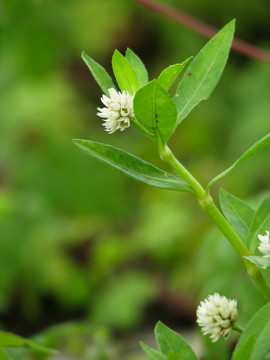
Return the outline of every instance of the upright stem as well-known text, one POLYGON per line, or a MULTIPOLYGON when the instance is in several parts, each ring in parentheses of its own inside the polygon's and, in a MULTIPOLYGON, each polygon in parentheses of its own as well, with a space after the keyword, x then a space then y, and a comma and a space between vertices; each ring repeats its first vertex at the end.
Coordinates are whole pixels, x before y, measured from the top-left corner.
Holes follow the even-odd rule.
POLYGON ((237 234, 216 206, 212 198, 204 189, 201 185, 185 167, 177 160, 172 152, 167 145, 159 144, 159 151, 161 158, 171 166, 191 187, 200 205, 212 219, 226 237, 245 263, 248 272, 255 282, 267 300, 270 301, 270 288, 263 276, 259 268, 254 264, 246 260, 243 256, 250 256, 249 250, 246 247, 237 234))

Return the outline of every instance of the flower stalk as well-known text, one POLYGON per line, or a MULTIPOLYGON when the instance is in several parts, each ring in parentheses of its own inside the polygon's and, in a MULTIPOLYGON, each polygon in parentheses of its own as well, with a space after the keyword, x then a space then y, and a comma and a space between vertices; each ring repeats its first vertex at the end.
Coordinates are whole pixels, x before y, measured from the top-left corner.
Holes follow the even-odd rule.
POLYGON ((170 149, 166 144, 164 145, 159 142, 158 148, 161 158, 182 178, 190 185, 194 194, 203 210, 208 214, 225 236, 240 256, 245 264, 248 273, 253 279, 257 286, 263 294, 267 301, 270 301, 270 288, 268 283, 267 283, 260 270, 256 265, 246 260, 243 256, 250 256, 251 254, 232 227, 227 221, 215 204, 212 198, 205 190, 202 186, 184 166, 176 158, 170 149))

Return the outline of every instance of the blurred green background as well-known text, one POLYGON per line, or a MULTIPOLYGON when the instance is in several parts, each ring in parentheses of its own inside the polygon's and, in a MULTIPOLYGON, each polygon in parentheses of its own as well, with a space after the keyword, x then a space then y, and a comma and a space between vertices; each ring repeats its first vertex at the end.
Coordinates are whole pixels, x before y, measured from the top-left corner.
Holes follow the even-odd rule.
MULTIPOLYGON (((143 337, 143 332, 152 328, 158 319, 175 328, 195 327, 195 309, 201 298, 215 291, 238 299, 242 325, 264 301, 246 276, 245 269, 223 238, 189 195, 147 187, 87 157, 73 145, 72 138, 85 138, 116 145, 159 166, 163 166, 152 144, 134 129, 111 135, 105 133, 96 112, 100 103, 101 91, 80 57, 82 49, 112 73, 110 62, 115 47, 123 53, 130 46, 146 64, 151 79, 158 76, 163 68, 197 53, 206 42, 201 36, 150 11, 129 0, 1 0, 0 6, 0 217, 0 328, 26 336, 41 332, 49 326, 73 321, 85 324, 57 328, 62 336, 84 332, 92 336, 93 348, 84 351, 81 337, 72 336, 72 345, 68 350, 86 359, 115 359, 117 345, 111 345, 108 331, 121 338, 143 337)), ((199 105, 180 126, 170 141, 170 145, 181 160, 204 185, 213 177, 229 165, 249 146, 269 131, 270 109, 270 65, 232 53, 220 83, 209 100, 199 105)), ((270 50, 270 0, 237 2, 230 0, 225 2, 186 0, 160 1, 219 28, 235 17, 237 21, 237 36, 262 48, 270 50)), ((215 187, 212 194, 217 198, 219 185, 255 206, 268 191, 270 180, 269 162, 270 150, 265 149, 215 187)), ((54 347, 63 344, 52 331, 45 337, 54 347)), ((213 359, 222 342, 211 348, 213 359)), ((136 358, 132 351, 124 356, 136 358)), ((222 358, 227 359, 227 352, 223 351, 222 358)))

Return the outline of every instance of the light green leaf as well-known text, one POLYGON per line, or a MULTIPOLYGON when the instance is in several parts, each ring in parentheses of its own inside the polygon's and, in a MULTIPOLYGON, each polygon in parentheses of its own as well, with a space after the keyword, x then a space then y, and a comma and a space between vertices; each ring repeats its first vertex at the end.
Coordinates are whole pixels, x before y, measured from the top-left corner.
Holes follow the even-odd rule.
POLYGON ((255 213, 255 211, 248 206, 248 205, 238 198, 223 189, 220 189, 220 202, 221 208, 225 216, 229 222, 233 227, 240 237, 243 242, 246 243, 249 229, 252 220, 255 213))
POLYGON ((255 336, 253 335, 252 337, 251 335, 241 347, 237 353, 237 354, 234 359, 235 360, 250 360, 253 350, 255 342, 255 336))
POLYGON ((141 341, 141 346, 146 355, 148 356, 150 360, 166 360, 166 356, 163 354, 153 349, 147 345, 142 342, 141 341))
POLYGON ((247 357, 248 360, 265 360, 266 356, 270 350, 270 303, 268 303, 255 314, 248 323, 237 344, 235 350, 233 354, 232 360, 244 360, 244 357, 240 358, 238 355, 242 348, 242 346, 246 346, 247 341, 252 337, 256 338, 255 339, 252 353, 250 357, 247 357))
POLYGON ((126 58, 131 65, 135 71, 137 75, 139 87, 141 87, 145 85, 148 81, 148 73, 143 62, 141 60, 132 50, 128 48, 126 51, 126 58))
POLYGON ((177 106, 178 113, 177 124, 179 124, 199 102, 208 98, 211 94, 218 82, 226 64, 233 36, 235 24, 235 21, 231 21, 208 42, 191 63, 178 86, 174 100, 177 106))
POLYGON ((76 140, 74 142, 78 147, 89 155, 101 161, 110 165, 136 180, 155 187, 173 190, 190 192, 191 190, 187 184, 176 177, 168 173, 137 157, 122 150, 106 144, 103 144, 87 140, 76 140))
POLYGON ((133 95, 139 88, 138 80, 137 75, 135 71, 127 59, 117 50, 115 50, 115 51, 112 58, 112 65, 114 74, 117 81, 120 89, 122 90, 120 91, 128 91, 130 95, 133 95))
POLYGON ((192 58, 193 57, 190 57, 182 63, 172 65, 168 67, 162 71, 158 78, 158 80, 164 89, 168 91, 173 84, 176 79, 184 67, 189 63, 192 58))
POLYGON ((4 332, 0 332, 0 347, 9 348, 17 347, 20 348, 29 348, 36 351, 48 354, 52 354, 52 355, 57 353, 58 352, 54 350, 38 344, 35 342, 31 340, 22 338, 22 337, 15 335, 11 333, 4 332))
POLYGON ((88 67, 91 72, 93 76, 104 93, 108 96, 109 96, 109 94, 108 89, 112 88, 116 89, 112 79, 108 74, 104 68, 96 62, 89 56, 83 51, 81 55, 84 61, 88 67))
POLYGON ((0 360, 11 360, 11 358, 7 356, 6 352, 2 349, 0 347, 0 360))
POLYGON ((179 359, 188 360, 197 360, 196 356, 189 344, 178 334, 170 329, 159 321, 155 328, 155 335, 157 343, 163 355, 168 355, 171 353, 175 353, 179 359))
POLYGON ((247 160, 257 152, 263 148, 270 143, 270 134, 268 134, 262 138, 254 144, 236 161, 228 168, 213 179, 211 181, 208 185, 205 191, 209 191, 210 187, 216 182, 228 174, 234 169, 241 165, 241 164, 247 160))
POLYGON ((159 137, 164 145, 167 142, 174 131, 177 115, 176 107, 169 95, 160 84, 157 80, 153 80, 140 89, 135 95, 133 105, 136 119, 146 130, 150 139, 156 143, 158 142, 159 137))
POLYGON ((265 269, 270 268, 270 258, 262 257, 264 256, 244 256, 244 258, 245 258, 256 265, 260 268, 265 269))
POLYGON ((263 200, 255 214, 252 220, 252 222, 249 229, 247 240, 247 245, 252 255, 253 254, 254 254, 259 244, 258 234, 264 235, 266 230, 270 230, 270 196, 269 196, 263 200))

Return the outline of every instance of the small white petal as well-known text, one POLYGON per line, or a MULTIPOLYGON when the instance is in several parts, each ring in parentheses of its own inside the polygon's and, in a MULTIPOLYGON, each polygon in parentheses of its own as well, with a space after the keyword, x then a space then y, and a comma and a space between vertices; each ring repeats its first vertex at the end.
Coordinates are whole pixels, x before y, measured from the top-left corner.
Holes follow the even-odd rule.
POLYGON ((269 231, 266 231, 266 235, 263 235, 259 234, 258 237, 260 241, 260 243, 258 247, 259 251, 263 254, 263 257, 270 257, 270 250, 269 235, 269 231))
POLYGON ((132 96, 126 91, 121 92, 117 92, 114 88, 108 90, 110 97, 103 94, 101 100, 106 107, 102 108, 97 108, 98 112, 97 115, 104 119, 104 126, 106 131, 111 134, 117 130, 123 131, 126 128, 130 126, 130 119, 134 117, 133 104, 133 100, 134 96, 132 96))
POLYGON ((224 296, 220 296, 217 292, 216 294, 210 295, 206 299, 200 303, 197 309, 197 322, 202 328, 202 333, 205 335, 210 334, 210 338, 212 342, 215 342, 222 336, 226 338, 230 335, 234 324, 238 318, 237 305, 236 300, 232 300, 228 299, 224 296))

